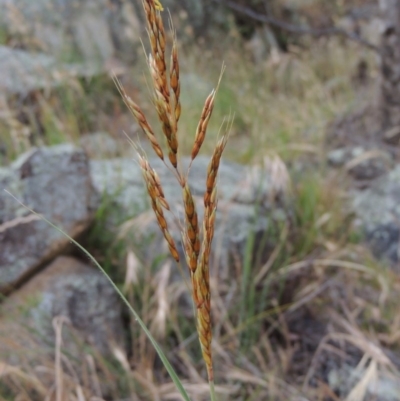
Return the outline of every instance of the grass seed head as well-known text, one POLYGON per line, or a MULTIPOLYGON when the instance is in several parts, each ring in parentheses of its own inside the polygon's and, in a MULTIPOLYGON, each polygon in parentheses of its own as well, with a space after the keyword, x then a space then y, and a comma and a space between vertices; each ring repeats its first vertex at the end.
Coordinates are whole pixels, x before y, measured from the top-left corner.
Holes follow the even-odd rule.
POLYGON ((157 140, 153 130, 147 120, 142 110, 126 93, 120 82, 119 82, 117 78, 114 78, 114 81, 125 103, 129 109, 139 125, 149 140, 153 149, 157 155, 161 160, 164 160, 163 152, 157 140))
POLYGON ((139 155, 139 164, 141 168, 142 172, 147 188, 149 194, 152 201, 157 200, 166 210, 170 210, 169 204, 165 198, 164 192, 162 186, 160 179, 157 173, 150 165, 148 161, 144 157, 139 155))
POLYGON ((197 329, 203 357, 206 364, 209 381, 213 381, 212 353, 211 344, 212 339, 211 324, 211 296, 209 282, 208 271, 204 268, 203 263, 200 263, 193 276, 192 282, 193 284, 194 298, 197 309, 197 329))
POLYGON ((187 182, 186 182, 182 189, 183 191, 183 198, 185 214, 185 224, 183 236, 187 242, 184 246, 188 249, 186 251, 188 264, 191 271, 194 272, 197 266, 197 262, 200 249, 199 229, 198 218, 196 207, 191 191, 187 182))
MULTIPOLYGON (((153 0, 144 0, 144 5, 148 26, 148 30, 152 53, 149 59, 149 67, 153 82, 154 88, 154 101, 159 119, 161 123, 163 132, 166 138, 169 151, 169 158, 172 165, 177 169, 177 157, 178 143, 176 137, 177 128, 176 123, 176 111, 171 112, 170 103, 170 93, 167 78, 167 71, 165 57, 165 33, 162 19, 160 13, 156 12, 156 5, 153 0)), ((174 96, 176 99, 176 92, 174 96)))
POLYGON ((169 249, 174 259, 179 263, 179 254, 175 243, 169 231, 167 221, 164 215, 163 208, 169 210, 169 206, 164 196, 164 194, 159 177, 144 156, 139 155, 139 163, 149 196, 151 200, 151 205, 156 217, 159 226, 168 244, 169 249))
POLYGON ((166 241, 167 241, 170 252, 174 259, 179 263, 180 258, 179 257, 179 253, 176 246, 175 242, 172 237, 168 229, 168 225, 164 215, 163 210, 160 203, 158 199, 154 200, 156 201, 152 201, 152 207, 154 212, 156 216, 157 221, 160 228, 166 241))
POLYGON ((177 262, 179 262, 180 259, 178 251, 174 241, 172 237, 168 231, 166 231, 165 233, 164 231, 164 236, 168 244, 171 254, 176 261, 177 262))
POLYGON ((151 167, 151 171, 152 177, 154 181, 155 187, 157 188, 159 197, 159 200, 162 205, 166 210, 170 210, 170 208, 165 196, 160 179, 156 171, 152 168, 151 167))
POLYGON ((207 170, 206 187, 206 191, 204 197, 204 204, 206 208, 210 203, 211 196, 216 185, 216 181, 221 158, 227 142, 228 135, 226 134, 219 140, 215 148, 207 170))
POLYGON ((192 149, 191 156, 192 160, 194 160, 199 152, 205 138, 208 124, 210 117, 211 117, 214 105, 214 101, 216 93, 214 89, 207 98, 204 105, 198 125, 196 130, 195 141, 192 149))
POLYGON ((180 92, 179 66, 178 53, 176 40, 174 37, 174 40, 171 55, 171 63, 170 80, 170 84, 172 91, 174 108, 175 116, 176 123, 178 123, 181 113, 180 92))
POLYGON ((192 244, 188 236, 185 232, 182 232, 182 237, 184 249, 185 254, 186 262, 189 268, 191 274, 193 275, 197 267, 197 257, 195 253, 194 252, 192 244))
MULTIPOLYGON (((196 317, 197 321, 197 327, 203 358, 206 364, 209 382, 213 381, 213 374, 211 344, 212 337, 211 330, 211 297, 209 271, 209 264, 212 240, 213 240, 217 205, 217 178, 221 158, 228 137, 226 133, 217 143, 207 170, 206 190, 204 197, 203 237, 200 243, 200 230, 195 202, 187 181, 187 175, 182 174, 177 170, 176 176, 182 188, 185 217, 185 223, 182 229, 182 237, 185 257, 190 270, 192 285, 192 296, 197 309, 196 317)), ((179 63, 177 45, 175 37, 172 45, 170 69, 168 76, 165 58, 166 39, 163 23, 160 12, 163 8, 159 0, 142 0, 146 16, 148 33, 151 49, 151 55, 147 58, 154 89, 154 96, 153 101, 167 145, 169 159, 172 165, 177 169, 178 140, 177 133, 178 122, 181 115, 179 63)), ((164 210, 171 210, 166 200, 159 176, 149 163, 144 155, 139 154, 139 163, 157 222, 168 245, 171 254, 178 263, 180 259, 176 245, 169 230, 167 220, 164 214, 164 210)), ((191 154, 192 161, 196 158, 205 139, 208 125, 213 111, 215 98, 225 66, 223 66, 217 88, 210 93, 205 102, 196 131, 195 141, 191 154)), ((151 145, 160 159, 164 160, 163 152, 144 114, 137 104, 126 94, 119 82, 115 80, 118 88, 125 102, 150 141, 151 145)))

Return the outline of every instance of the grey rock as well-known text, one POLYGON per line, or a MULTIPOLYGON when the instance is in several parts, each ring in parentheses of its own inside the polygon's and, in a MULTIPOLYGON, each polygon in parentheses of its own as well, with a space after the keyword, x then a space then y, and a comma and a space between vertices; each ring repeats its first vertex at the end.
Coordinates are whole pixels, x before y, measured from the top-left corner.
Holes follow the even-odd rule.
POLYGON ((57 81, 54 77, 57 66, 54 58, 41 53, 37 54, 32 54, 25 51, 12 49, 5 46, 0 46, 0 72, 2 79, 0 83, 0 92, 13 94, 18 93, 26 94, 35 89, 39 89, 48 88, 55 85, 57 81))
MULTIPOLYGON (((92 2, 87 5, 84 10, 79 10, 71 20, 72 24, 73 36, 82 56, 86 60, 96 60, 104 62, 111 58, 114 52, 114 48, 110 31, 105 17, 102 13, 101 8, 105 8, 104 3, 99 10, 100 1, 97 5, 92 2)), ((84 5, 83 1, 80 5, 84 5)))
POLYGON ((94 64, 64 64, 59 62, 52 56, 47 55, 43 53, 32 53, 27 51, 14 49, 9 47, 0 45, 0 73, 2 78, 0 82, 0 91, 4 94, 18 94, 25 95, 34 90, 49 89, 66 83, 72 77, 89 77, 100 73, 102 69, 94 64))
MULTIPOLYGON (((366 390, 366 396, 364 399, 368 400, 383 401, 399 401, 400 387, 399 378, 397 378, 393 375, 380 371, 376 378, 368 383, 366 390)), ((346 397, 354 387, 362 378, 366 371, 360 371, 353 367, 347 364, 343 364, 341 368, 331 370, 328 375, 328 381, 331 389, 338 392, 338 395, 342 397, 346 397)))
POLYGON ((400 204, 400 165, 397 165, 393 170, 375 180, 368 189, 361 191, 353 191, 352 196, 352 207, 356 215, 355 225, 364 232, 373 252, 377 257, 382 258, 396 264, 399 262, 400 204))
MULTIPOLYGON (((232 257, 243 258, 247 242, 254 234, 254 244, 266 258, 277 239, 276 232, 283 222, 287 222, 289 211, 283 199, 275 202, 271 196, 274 191, 272 179, 267 174, 255 175, 248 169, 235 163, 221 162, 218 186, 219 200, 214 244, 215 252, 213 257, 218 258, 221 274, 230 274, 227 270, 232 257)), ((124 159, 90 161, 92 180, 97 193, 109 202, 106 226, 109 231, 115 233, 119 232, 121 223, 125 223, 124 227, 133 227, 132 230, 121 230, 133 235, 135 241, 142 240, 144 255, 153 258, 157 255, 167 254, 161 234, 149 205, 148 197, 140 170, 134 160, 124 159), (126 223, 129 218, 132 224, 126 223)), ((178 219, 183 222, 181 190, 173 175, 159 159, 151 159, 150 164, 158 172, 166 198, 178 219)), ((202 215, 202 199, 204 192, 207 167, 209 160, 205 157, 198 157, 192 167, 189 178, 192 193, 196 200, 200 219, 202 215)), ((174 239, 180 244, 180 231, 175 219, 165 213, 174 239)), ((190 160, 184 158, 183 165, 186 169, 190 160)))
POLYGON ((102 64, 114 56, 127 54, 129 59, 134 52, 132 48, 133 41, 139 44, 138 25, 136 15, 132 10, 132 5, 128 2, 109 2, 105 0, 39 0, 35 1, 25 0, 0 0, 0 28, 6 31, 8 35, 17 39, 28 38, 46 52, 52 55, 58 60, 75 59, 79 57, 87 62, 97 62, 102 64), (126 52, 128 43, 132 51, 126 52), (115 28, 117 24, 119 28, 117 32, 115 28), (119 49, 124 51, 118 53, 119 49), (131 30, 135 30, 134 35, 131 30))
POLYGON ((345 147, 341 148, 340 148, 329 151, 327 157, 328 162, 334 167, 342 167, 348 160, 349 162, 349 149, 345 147))
MULTIPOLYGON (((95 268, 69 257, 58 257, 24 286, 10 296, 3 304, 1 310, 2 314, 0 336, 2 344, 7 344, 6 340, 11 338, 20 342, 21 349, 24 349, 23 344, 30 340, 41 344, 40 353, 48 347, 50 352, 54 350, 55 338, 54 319, 63 317, 65 323, 62 332, 63 343, 62 347, 64 352, 75 358, 81 358, 79 352, 83 344, 88 344, 95 347, 103 354, 109 354, 111 346, 118 346, 124 349, 124 343, 121 300, 106 277, 95 268)), ((0 355, 7 353, 7 347, 0 346, 0 355)), ((35 355, 40 358, 44 355, 35 355)), ((17 357, 13 362, 18 362, 17 357)))
POLYGON ((107 158, 116 157, 120 153, 119 148, 117 141, 113 138, 106 132, 96 132, 94 133, 86 134, 79 139, 79 144, 87 154, 90 159, 107 158))
POLYGON ((32 214, 3 190, 6 189, 26 205, 44 216, 74 238, 84 231, 91 223, 98 201, 92 189, 88 161, 84 152, 69 145, 60 145, 55 147, 35 149, 21 156, 8 168, 0 168, 0 289, 5 290, 15 284, 19 283, 46 262, 58 254, 69 244, 69 240, 62 234, 32 214))
POLYGON ((367 4, 353 7, 342 17, 338 19, 337 26, 350 32, 353 32, 358 29, 360 35, 374 45, 379 46, 380 44, 380 34, 382 30, 382 24, 381 13, 378 4, 367 4))
POLYGON ((214 2, 210 1, 186 0, 179 2, 172 0, 163 0, 162 3, 164 8, 168 8, 173 16, 181 15, 184 13, 185 16, 184 21, 180 21, 178 28, 181 34, 179 36, 181 41, 185 41, 187 36, 189 36, 184 34, 191 31, 196 36, 201 36, 211 33, 213 28, 217 26, 226 26, 229 20, 227 10, 214 2))
POLYGON ((344 167, 349 174, 355 179, 360 180, 370 180, 378 177, 387 172, 391 166, 392 162, 392 157, 389 153, 379 149, 373 148, 369 149, 361 146, 347 146, 331 150, 328 154, 328 163, 334 167, 344 167))

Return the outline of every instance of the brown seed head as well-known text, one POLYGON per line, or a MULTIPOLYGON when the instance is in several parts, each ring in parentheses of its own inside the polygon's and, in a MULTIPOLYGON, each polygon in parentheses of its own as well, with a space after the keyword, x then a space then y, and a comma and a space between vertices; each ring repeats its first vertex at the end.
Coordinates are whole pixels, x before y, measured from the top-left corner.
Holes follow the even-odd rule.
POLYGON ((160 159, 164 160, 163 152, 156 138, 153 130, 147 120, 144 114, 140 108, 126 93, 120 82, 114 77, 114 81, 125 103, 149 140, 153 149, 160 159))
MULTIPOLYGON (((156 11, 156 4, 151 0, 143 0, 145 9, 148 28, 148 32, 151 46, 151 55, 148 60, 154 88, 154 100, 159 118, 162 124, 164 134, 167 138, 167 143, 170 136, 169 131, 176 132, 175 125, 175 115, 171 118, 170 102, 169 95, 169 88, 167 80, 167 76, 165 56, 165 31, 160 13, 156 11)), ((172 153, 177 152, 169 146, 172 153)), ((172 158, 171 163, 176 158, 172 158)))
POLYGON ((193 146, 191 156, 192 160, 194 160, 200 150, 205 138, 208 124, 210 118, 213 110, 214 105, 215 97, 218 91, 225 68, 225 65, 223 65, 221 72, 216 89, 212 91, 206 99, 198 125, 196 132, 195 138, 195 142, 193 146))
POLYGON ((185 213, 185 226, 183 234, 186 249, 187 260, 190 270, 194 272, 197 266, 198 257, 200 249, 199 230, 198 218, 195 203, 188 184, 186 182, 182 189, 183 191, 183 198, 185 213))
POLYGON ((174 37, 174 40, 171 55, 171 61, 170 80, 170 84, 172 91, 175 116, 176 124, 179 120, 181 112, 180 93, 179 65, 178 54, 176 39, 174 37))
POLYGON ((169 204, 165 198, 164 192, 162 186, 160 179, 156 171, 151 167, 149 163, 146 158, 138 154, 139 160, 139 164, 141 168, 144 179, 150 196, 152 200, 156 198, 163 208, 167 209, 165 210, 170 210, 169 204))
POLYGON ((182 235, 183 242, 185 254, 186 261, 190 272, 192 276, 195 271, 197 266, 197 258, 193 250, 192 244, 189 238, 185 232, 183 232, 182 235))
POLYGON ((197 308, 197 329, 201 346, 203 358, 206 364, 209 381, 213 381, 212 353, 211 344, 212 339, 211 326, 211 295, 210 291, 208 266, 204 266, 204 260, 200 259, 199 264, 192 278, 194 300, 197 308))
POLYGON ((207 169, 206 187, 206 191, 204 197, 204 203, 205 207, 209 206, 211 195, 216 185, 216 181, 221 158, 227 142, 228 135, 224 135, 218 142, 214 150, 213 155, 207 169))
POLYGON ((163 233, 166 240, 168 244, 171 254, 176 261, 177 263, 180 260, 178 251, 176 247, 175 243, 170 234, 167 230, 166 232, 163 233))
POLYGON ((168 225, 163 213, 163 210, 160 203, 158 199, 157 198, 154 202, 152 199, 152 206, 154 213, 155 213, 158 224, 168 244, 169 249, 171 254, 178 263, 179 261, 179 254, 175 243, 168 229, 168 225))
POLYGON ((216 93, 214 89, 207 98, 205 102, 197 128, 196 132, 194 145, 192 149, 191 157, 193 161, 198 154, 203 143, 205 138, 208 124, 210 117, 211 117, 214 105, 214 101, 216 93))
POLYGON ((153 77, 153 81, 155 88, 155 92, 154 102, 158 117, 161 123, 162 130, 169 150, 169 158, 172 165, 177 169, 177 161, 178 143, 176 134, 177 130, 175 115, 171 113, 169 102, 169 98, 165 95, 163 86, 154 61, 150 56, 149 61, 150 70, 153 77))

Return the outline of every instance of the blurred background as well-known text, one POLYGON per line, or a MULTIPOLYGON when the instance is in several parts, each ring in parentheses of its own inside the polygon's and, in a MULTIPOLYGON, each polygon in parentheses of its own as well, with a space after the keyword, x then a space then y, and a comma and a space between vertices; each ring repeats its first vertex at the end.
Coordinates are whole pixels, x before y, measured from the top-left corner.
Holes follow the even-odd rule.
MULTIPOLYGON (((379 24, 378 5, 373 2, 307 1, 280 1, 228 2, 224 5, 218 1, 168 3, 164 3, 169 10, 180 42, 184 110, 181 131, 193 133, 206 94, 215 86, 223 60, 228 66, 222 85, 213 125, 215 131, 226 114, 231 110, 236 113, 233 142, 230 147, 236 161, 246 162, 265 153, 269 149, 279 150, 284 158, 289 151, 287 144, 292 148, 301 142, 316 146, 321 142, 326 122, 348 108, 355 96, 354 86, 365 87, 377 73, 376 53, 370 47, 379 45, 379 24)), ((140 1, 21 1, 1 0, 2 129, 5 134, 2 146, 3 161, 7 162, 31 146, 56 144, 63 142, 90 141, 88 135, 102 130, 117 142, 123 129, 130 134, 136 130, 110 78, 112 72, 120 76, 130 95, 141 100, 141 108, 149 108, 145 61, 142 39, 147 46, 146 27, 140 1)), ((164 13, 167 32, 169 27, 168 14, 164 13)), ((207 142, 212 149, 212 140, 207 142)))
MULTIPOLYGON (((201 154, 190 172, 192 190, 201 205, 208 162, 219 136, 222 121, 234 113, 234 119, 219 178, 219 208, 212 260, 213 346, 218 400, 400 401, 400 265, 399 261, 400 181, 399 149, 400 133, 400 2, 393 0, 163 0, 168 55, 175 29, 178 42, 182 112, 179 124, 179 141, 183 166, 187 161, 205 99, 218 82, 222 65, 226 66, 201 154)), ((146 57, 150 52, 141 0, 0 0, 0 295, 0 400, 176 400, 180 398, 150 343, 107 282, 83 252, 5 193, 5 189, 60 227, 92 253, 131 302, 164 349, 194 401, 208 399, 208 386, 197 338, 191 302, 182 275, 170 259, 149 204, 135 156, 127 136, 144 148, 158 173, 173 210, 181 214, 179 188, 167 168, 157 160, 114 85, 113 76, 118 77, 129 96, 140 106, 158 135, 160 131, 153 106, 146 57)), ((171 231, 180 244, 179 228, 171 218, 171 231)))

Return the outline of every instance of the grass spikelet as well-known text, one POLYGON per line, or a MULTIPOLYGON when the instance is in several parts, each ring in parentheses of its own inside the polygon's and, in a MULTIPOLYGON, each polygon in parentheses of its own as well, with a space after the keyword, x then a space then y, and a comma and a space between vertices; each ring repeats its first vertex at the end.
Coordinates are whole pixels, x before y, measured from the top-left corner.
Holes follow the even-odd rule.
POLYGON ((224 65, 223 65, 219 79, 216 89, 213 89, 205 101, 199 121, 196 131, 194 144, 192 150, 191 154, 192 162, 196 157, 200 150, 205 138, 209 121, 211 117, 214 105, 215 97, 218 91, 219 87, 225 67, 224 65))
POLYGON ((173 45, 171 55, 171 63, 170 80, 170 84, 172 92, 171 95, 173 102, 176 123, 178 123, 181 114, 180 91, 179 69, 179 65, 177 45, 176 39, 174 34, 173 45))
POLYGON ((164 160, 163 152, 157 140, 153 130, 147 120, 144 114, 140 108, 126 93, 119 80, 114 76, 114 81, 125 103, 129 109, 139 125, 149 140, 153 149, 157 155, 161 160, 164 160))
POLYGON ((225 134, 218 142, 215 148, 210 162, 208 166, 207 172, 206 185, 206 191, 204 197, 204 204, 206 208, 210 205, 211 196, 216 185, 216 181, 219 167, 221 158, 227 142, 229 135, 225 134))
POLYGON ((159 114, 165 113, 168 117, 170 113, 169 96, 168 88, 166 85, 166 77, 161 76, 159 71, 157 67, 157 62, 151 54, 148 59, 149 68, 151 75, 154 87, 154 100, 156 104, 158 113, 159 114))
POLYGON ((189 271, 192 278, 197 266, 197 258, 195 254, 194 253, 192 245, 190 240, 187 235, 187 234, 184 230, 182 233, 182 240, 185 256, 186 262, 189 268, 189 271), (193 263, 194 260, 196 260, 196 264, 193 263))
MULTIPOLYGON (((177 168, 178 161, 177 160, 178 144, 176 136, 177 130, 176 114, 175 110, 171 111, 170 102, 170 92, 167 77, 167 70, 165 56, 165 32, 163 22, 160 13, 156 9, 160 9, 160 5, 155 3, 154 0, 143 0, 143 4, 146 14, 148 32, 151 48, 151 55, 148 59, 148 63, 154 87, 154 101, 158 116, 161 123, 163 132, 166 139, 169 150, 169 159, 174 168, 177 168)), ((178 71, 177 79, 180 76, 178 71)), ((173 89, 175 98, 176 94, 173 89)), ((176 88, 176 82, 174 82, 176 88)))
POLYGON ((152 177, 154 181, 155 186, 158 191, 160 202, 162 205, 166 210, 170 210, 169 204, 168 203, 165 197, 164 192, 162 188, 161 182, 159 177, 157 173, 154 169, 151 168, 152 177))
POLYGON ((195 302, 197 309, 197 328, 202 351, 203 358, 206 364, 209 382, 213 382, 213 376, 212 353, 211 345, 212 339, 211 316, 211 293, 209 281, 209 258, 211 251, 211 246, 214 234, 214 230, 217 206, 217 190, 215 185, 210 197, 208 204, 205 208, 203 222, 203 241, 201 249, 201 253, 198 259, 198 264, 193 276, 192 281, 195 302))
POLYGON ((179 253, 175 243, 169 231, 167 222, 164 215, 163 207, 167 206, 166 209, 169 210, 169 206, 163 195, 164 195, 162 189, 159 179, 155 172, 151 167, 148 161, 144 157, 139 155, 139 162, 146 185, 151 201, 151 205, 156 217, 159 226, 167 242, 171 254, 175 260, 179 263, 179 253))
POLYGON ((164 192, 162 188, 161 182, 157 173, 150 165, 148 161, 142 155, 138 154, 139 159, 139 163, 146 183, 149 194, 152 200, 157 199, 160 203, 166 210, 170 210, 169 204, 165 198, 164 192))
POLYGON ((157 9, 160 9, 160 3, 153 0, 143 0, 143 4, 146 15, 149 39, 150 40, 152 55, 160 84, 161 92, 168 102, 169 93, 166 72, 165 49, 165 32, 161 16, 157 9))
POLYGON ((205 208, 203 222, 203 240, 200 254, 198 258, 198 264, 192 278, 193 291, 193 295, 197 310, 197 328, 202 351, 203 358, 206 364, 209 382, 213 384, 213 372, 211 343, 212 339, 211 322, 211 293, 209 281, 209 260, 214 232, 217 204, 217 177, 221 158, 229 136, 229 130, 231 125, 228 124, 228 131, 218 142, 208 167, 206 185, 206 191, 204 197, 204 202, 205 208))
POLYGON ((159 72, 157 68, 155 60, 150 55, 149 60, 149 67, 154 86, 154 102, 158 117, 161 123, 162 130, 169 150, 169 159, 174 168, 177 168, 177 161, 178 143, 176 134, 177 130, 175 115, 176 114, 171 112, 169 101, 169 96, 167 97, 164 92, 163 83, 159 72))
MULTIPOLYGON (((204 236, 207 240, 210 247, 214 234, 214 226, 216 214, 217 204, 217 190, 216 186, 215 186, 211 195, 210 200, 208 204, 205 209, 204 216, 203 227, 204 225, 204 236)), ((205 248, 205 245, 202 246, 205 248)))
POLYGON ((202 351, 203 358, 206 364, 209 382, 213 384, 213 372, 211 343, 212 339, 211 324, 211 294, 209 280, 209 259, 214 232, 217 204, 217 178, 220 161, 228 139, 233 119, 227 123, 227 131, 223 137, 218 141, 208 167, 206 185, 206 191, 204 197, 204 203, 205 207, 203 221, 203 240, 200 254, 198 258, 198 264, 192 279, 194 300, 197 308, 197 328, 202 351))
POLYGON ((183 188, 183 198, 185 214, 185 227, 183 235, 185 239, 185 246, 187 261, 190 269, 193 274, 196 270, 198 257, 200 251, 199 228, 198 221, 198 217, 194 200, 189 187, 188 183, 186 182, 183 188))
POLYGON ((205 101, 201 115, 196 131, 195 140, 191 154, 192 161, 194 160, 199 152, 202 145, 204 141, 206 134, 208 123, 213 111, 215 95, 215 90, 212 91, 205 101))
POLYGON ((211 296, 209 280, 208 262, 207 264, 205 258, 201 257, 198 265, 192 279, 193 287, 193 294, 196 306, 197 312, 196 316, 197 320, 197 329, 202 352, 202 355, 206 365, 209 383, 214 381, 213 373, 212 354, 211 344, 212 340, 211 323, 211 296))

